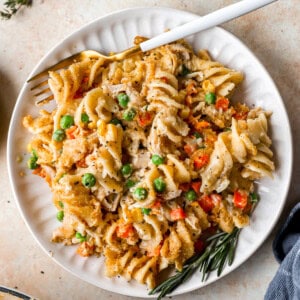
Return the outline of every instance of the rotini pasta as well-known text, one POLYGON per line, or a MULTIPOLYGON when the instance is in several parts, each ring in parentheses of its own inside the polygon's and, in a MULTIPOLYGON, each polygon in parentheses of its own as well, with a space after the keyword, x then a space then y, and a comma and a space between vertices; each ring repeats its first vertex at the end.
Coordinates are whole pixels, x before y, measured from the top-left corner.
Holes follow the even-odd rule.
MULTIPOLYGON (((78 246, 77 253, 85 257, 96 254, 105 256, 106 275, 110 277, 121 275, 127 280, 133 279, 152 288, 157 284, 160 272, 172 264, 180 271, 186 260, 200 250, 196 245, 218 229, 230 233, 234 228, 247 226, 250 221, 249 216, 255 197, 253 181, 271 175, 275 168, 268 129, 268 118, 272 115, 261 108, 249 108, 246 104, 232 102, 231 96, 235 88, 243 79, 243 75, 238 71, 230 69, 211 59, 207 51, 203 50, 196 54, 188 43, 181 40, 141 54, 136 54, 121 61, 104 64, 102 60, 87 60, 72 64, 68 69, 49 73, 49 85, 56 103, 54 111, 41 110, 38 117, 24 116, 23 125, 34 135, 27 149, 32 153, 27 165, 36 174, 44 178, 51 188, 60 226, 53 232, 52 241, 78 246)), ((145 39, 138 36, 137 41, 145 39)))

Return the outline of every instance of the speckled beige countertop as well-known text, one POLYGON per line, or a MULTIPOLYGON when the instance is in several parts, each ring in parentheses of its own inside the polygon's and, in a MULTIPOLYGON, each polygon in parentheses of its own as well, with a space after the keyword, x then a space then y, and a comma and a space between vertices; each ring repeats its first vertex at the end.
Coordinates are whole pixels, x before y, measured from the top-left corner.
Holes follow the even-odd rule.
MULTIPOLYGON (((237 1, 231 0, 159 0, 76 0, 68 1, 46 0, 34 0, 33 8, 22 11, 10 21, 0 21, 0 175, 0 285, 18 289, 40 299, 102 299, 123 300, 132 298, 105 291, 91 285, 73 276, 54 263, 40 248, 26 227, 19 213, 9 184, 6 157, 6 139, 10 119, 17 96, 30 71, 49 49, 69 34, 88 22, 113 11, 125 8, 139 6, 165 6, 189 11, 202 15, 237 1)), ((275 81, 285 102, 292 126, 295 158, 291 187, 285 209, 277 227, 282 223, 288 211, 298 199, 300 192, 298 184, 300 177, 300 97, 300 0, 279 0, 278 2, 249 15, 228 23, 223 26, 243 41, 263 63, 275 81)), ((278 267, 272 253, 271 245, 276 229, 272 234, 251 258, 236 270, 220 280, 208 286, 185 295, 174 297, 172 299, 262 299, 268 285, 278 267)))

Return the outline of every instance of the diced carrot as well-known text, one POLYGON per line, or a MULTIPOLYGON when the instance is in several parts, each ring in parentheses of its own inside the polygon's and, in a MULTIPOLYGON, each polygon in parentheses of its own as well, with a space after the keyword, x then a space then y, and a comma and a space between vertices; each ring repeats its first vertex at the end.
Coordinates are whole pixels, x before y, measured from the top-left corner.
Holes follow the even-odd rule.
POLYGON ((197 169, 199 169, 208 164, 210 156, 206 154, 204 154, 200 155, 201 156, 195 158, 194 161, 194 167, 197 169))
POLYGON ((158 200, 154 202, 151 206, 152 209, 157 209, 161 207, 161 202, 158 200))
POLYGON ((152 250, 147 252, 147 256, 150 257, 154 257, 154 256, 156 257, 160 255, 160 252, 162 245, 159 245, 153 249, 152 250))
POLYGON ((248 202, 248 193, 246 191, 239 189, 234 192, 233 200, 234 206, 238 208, 243 209, 247 206, 248 202))
POLYGON ((216 102, 215 107, 218 109, 223 109, 221 110, 226 111, 228 109, 229 105, 229 99, 224 97, 220 98, 218 98, 216 102))
POLYGON ((37 167, 39 168, 34 169, 32 173, 41 177, 45 179, 45 180, 49 185, 50 187, 51 185, 51 179, 50 174, 49 176, 47 172, 46 174, 46 171, 41 167, 37 167))
POLYGON ((168 78, 164 76, 160 78, 160 79, 166 83, 168 83, 168 78))
POLYGON ((143 127, 144 127, 152 123, 153 117, 154 116, 150 113, 146 111, 142 112, 141 111, 138 115, 138 119, 137 119, 140 126, 143 127))
POLYGON ((205 135, 204 139, 206 144, 209 146, 213 146, 215 142, 217 139, 217 134, 216 134, 212 132, 206 132, 205 135))
POLYGON ((194 201, 189 204, 194 207, 198 207, 199 205, 198 201, 194 201))
POLYGON ((151 209, 151 214, 156 215, 160 214, 161 203, 160 200, 156 200, 149 208, 151 209))
POLYGON ((89 79, 89 76, 84 76, 82 80, 82 83, 88 83, 89 79))
POLYGON ((193 95, 197 94, 197 90, 195 86, 195 82, 193 81, 189 83, 186 88, 187 94, 188 95, 193 95))
POLYGON ((207 213, 211 211, 214 207, 215 206, 213 201, 211 197, 208 195, 204 195, 200 198, 199 203, 203 210, 207 213))
POLYGON ((79 168, 87 168, 88 165, 86 164, 85 157, 80 160, 76 162, 76 167, 79 168))
POLYGON ((198 239, 199 240, 195 241, 194 246, 194 251, 197 253, 201 253, 203 250, 205 245, 203 241, 204 240, 198 239))
POLYGON ((248 112, 237 112, 232 116, 237 120, 245 120, 247 118, 248 112))
POLYGON ((249 108, 246 105, 238 103, 234 108, 233 115, 234 118, 238 120, 245 120, 247 117, 249 112, 249 108))
POLYGON ((128 223, 129 224, 122 224, 118 225, 116 232, 118 237, 120 238, 124 238, 125 239, 131 236, 133 236, 134 232, 134 228, 133 228, 132 224, 128 223))
POLYGON ((187 216, 186 215, 183 209, 181 208, 174 208, 176 209, 172 209, 170 213, 172 219, 175 221, 183 219, 187 216))
POLYGON ((39 177, 42 170, 42 168, 40 167, 37 168, 32 171, 32 174, 37 175, 39 175, 39 177))
POLYGON ((191 185, 192 188, 199 196, 201 185, 202 184, 201 181, 194 181, 196 182, 192 182, 191 185))
POLYGON ((192 99, 191 95, 187 95, 185 98, 186 105, 190 107, 192 103, 192 99))
POLYGON ((194 126, 196 130, 200 130, 201 131, 203 129, 210 127, 211 124, 208 122, 204 120, 200 121, 198 121, 194 126))
POLYGON ((94 251, 92 250, 94 250, 94 246, 89 244, 88 242, 82 242, 78 248, 77 249, 76 253, 83 257, 87 257, 92 255, 94 251))
POLYGON ((195 145, 188 144, 184 145, 184 150, 186 154, 190 156, 196 149, 197 146, 195 145))
POLYGON ((73 125, 75 126, 72 126, 69 128, 65 130, 66 134, 68 139, 75 139, 75 135, 74 134, 77 128, 77 126, 73 125))

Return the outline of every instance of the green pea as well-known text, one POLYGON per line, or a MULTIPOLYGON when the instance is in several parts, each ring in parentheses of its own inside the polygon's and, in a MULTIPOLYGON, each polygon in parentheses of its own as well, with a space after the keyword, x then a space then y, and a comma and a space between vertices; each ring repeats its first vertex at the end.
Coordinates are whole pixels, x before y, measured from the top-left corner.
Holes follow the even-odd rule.
POLYGON ((89 123, 89 117, 86 113, 82 113, 81 116, 81 121, 86 124, 89 123))
POLYGON ((127 121, 132 121, 136 115, 136 111, 133 109, 128 109, 130 110, 126 110, 123 114, 123 119, 127 121))
POLYGON ((133 187, 136 183, 136 182, 130 179, 126 181, 125 185, 128 189, 129 188, 133 187))
POLYGON ((256 203, 260 200, 259 199, 258 193, 257 195, 254 191, 253 193, 250 193, 251 203, 256 203))
POLYGON ((80 239, 80 242, 86 241, 86 236, 82 236, 82 234, 78 232, 76 232, 75 236, 79 241, 80 239))
POLYGON ((205 102, 208 104, 215 104, 216 98, 216 97, 215 93, 209 92, 210 93, 206 93, 205 96, 205 102))
POLYGON ((156 154, 154 154, 151 159, 152 163, 155 165, 159 165, 164 163, 164 159, 160 156, 156 154))
POLYGON ((58 203, 61 208, 64 208, 64 205, 62 201, 58 201, 60 202, 58 203))
POLYGON ((131 175, 133 170, 132 171, 132 166, 129 164, 124 164, 121 169, 121 172, 124 177, 127 177, 131 175))
POLYGON ((63 221, 64 217, 64 211, 60 210, 62 211, 58 211, 56 215, 57 220, 61 222, 63 221))
POLYGON ((63 129, 67 129, 74 125, 74 118, 70 115, 65 115, 61 117, 60 122, 60 127, 63 129))
POLYGON ((197 195, 195 191, 194 190, 190 190, 186 192, 185 195, 186 200, 191 201, 193 201, 197 199, 197 195))
POLYGON ((155 190, 158 192, 164 192, 166 188, 166 184, 162 178, 156 178, 153 182, 155 190))
POLYGON ((122 108, 127 108, 128 104, 128 103, 130 100, 129 96, 125 93, 121 93, 117 95, 117 97, 119 104, 122 108))
POLYGON ((55 141, 60 142, 64 140, 66 136, 65 131, 62 129, 58 129, 53 133, 52 138, 55 141))
POLYGON ((38 155, 36 150, 34 148, 32 151, 32 156, 36 158, 38 158, 38 155))
POLYGON ((31 156, 28 160, 27 164, 29 169, 33 169, 31 170, 38 168, 39 165, 37 163, 38 158, 35 156, 31 156))
POLYGON ((151 212, 151 208, 141 208, 141 212, 145 215, 149 215, 151 212))
POLYGON ((118 126, 116 125, 121 125, 122 127, 122 122, 118 119, 117 118, 113 118, 109 123, 118 126))
POLYGON ((93 187, 96 183, 96 179, 94 175, 90 173, 85 173, 82 178, 82 184, 87 187, 93 187))
POLYGON ((148 191, 144 188, 138 187, 140 188, 136 188, 134 192, 134 197, 138 200, 144 200, 146 199, 148 195, 148 191))

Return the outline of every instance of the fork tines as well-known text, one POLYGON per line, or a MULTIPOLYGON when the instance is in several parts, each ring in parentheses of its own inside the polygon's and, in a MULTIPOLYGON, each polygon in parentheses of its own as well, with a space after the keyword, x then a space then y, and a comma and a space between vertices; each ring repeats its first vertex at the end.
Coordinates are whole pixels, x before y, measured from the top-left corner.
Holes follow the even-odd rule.
POLYGON ((39 105, 43 105, 53 100, 54 98, 55 97, 51 94, 50 93, 51 91, 48 85, 48 80, 44 80, 31 88, 31 91, 36 91, 38 92, 33 95, 37 98, 42 95, 45 96, 41 98, 36 101, 36 104, 39 105))

